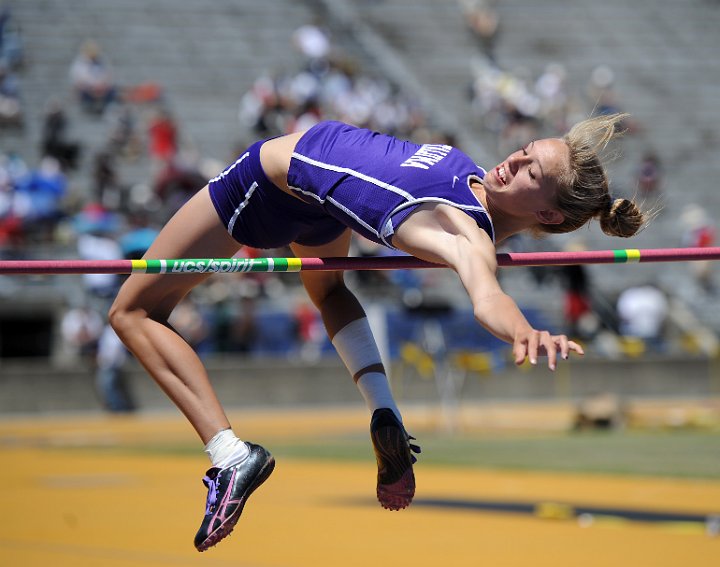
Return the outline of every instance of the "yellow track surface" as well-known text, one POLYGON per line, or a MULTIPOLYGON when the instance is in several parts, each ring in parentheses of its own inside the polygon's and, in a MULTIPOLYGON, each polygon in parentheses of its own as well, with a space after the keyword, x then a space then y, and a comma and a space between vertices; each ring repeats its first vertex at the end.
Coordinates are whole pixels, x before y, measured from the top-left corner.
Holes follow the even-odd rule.
MULTIPOLYGON (((199 445, 197 458, 89 449, 90 445, 134 446, 139 441, 192 441, 194 435, 183 419, 174 415, 119 418, 100 416, 0 420, 0 567, 164 567, 190 565, 256 567, 365 567, 380 564, 396 566, 608 567, 720 566, 720 538, 710 538, 699 524, 674 525, 605 520, 584 526, 564 517, 552 502, 577 502, 588 505, 699 513, 720 510, 720 482, 710 481, 519 472, 505 472, 416 466, 417 498, 545 502, 544 511, 555 520, 542 516, 414 507, 398 512, 385 511, 374 500, 374 462, 356 464, 280 459, 270 480, 254 494, 233 534, 207 553, 198 554, 191 543, 203 514, 206 491, 199 480, 208 465, 199 445)), ((263 443, 272 450, 272 440, 306 435, 330 425, 353 432, 365 427, 367 416, 360 412, 281 412, 245 414, 232 421, 245 438, 263 443)))

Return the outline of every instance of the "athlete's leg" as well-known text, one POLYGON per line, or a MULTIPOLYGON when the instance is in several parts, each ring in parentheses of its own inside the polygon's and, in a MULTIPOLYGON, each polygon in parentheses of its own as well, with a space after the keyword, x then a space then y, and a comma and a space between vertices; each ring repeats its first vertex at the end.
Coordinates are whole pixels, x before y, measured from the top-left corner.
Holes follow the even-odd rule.
MULTIPOLYGON (((127 346, 171 399, 186 416, 198 433, 213 464, 203 479, 208 491, 205 515, 194 541, 196 548, 203 551, 214 545, 231 533, 241 514, 249 496, 269 477, 274 467, 274 458, 262 446, 240 441, 231 430, 229 422, 209 380, 206 370, 195 352, 168 324, 168 318, 173 309, 190 290, 208 278, 206 274, 178 274, 156 275, 131 275, 121 289, 110 311, 111 324, 127 346)), ((206 186, 179 210, 163 229, 146 254, 145 258, 230 257, 241 247, 226 231, 217 215, 206 186)))
MULTIPOLYGON (((311 299, 320 311, 328 334, 345 365, 354 379, 372 414, 370 431, 378 465, 377 488, 377 497, 383 507, 394 511, 408 506, 414 496, 415 486, 412 449, 419 453, 419 447, 410 444, 410 438, 404 428, 399 410, 393 398, 377 346, 363 309, 356 297, 345 285, 342 272, 301 272, 302 281, 311 299)), ((337 239, 325 245, 310 247, 295 244, 291 247, 297 257, 326 257, 347 256, 352 232, 348 230, 337 239)))
MULTIPOLYGON (((168 324, 168 318, 173 309, 190 290, 208 278, 208 274, 134 274, 129 277, 122 287, 110 311, 110 322, 120 338, 170 398, 189 420, 206 445, 216 433, 231 426, 210 383, 205 368, 194 351, 168 324)), ((144 258, 230 257, 241 247, 226 231, 218 217, 205 187, 177 212, 163 229, 147 252, 144 258)))
MULTIPOLYGON (((365 398, 371 411, 380 407, 392 408, 400 420, 400 413, 392 397, 377 345, 374 339, 363 308, 356 297, 345 285, 342 271, 330 272, 315 271, 301 273, 301 279, 310 298, 320 312, 327 332, 337 351, 365 398)), ((347 256, 352 232, 348 229, 339 238, 325 245, 311 247, 294 244, 290 246, 297 257, 334 257, 347 256)))

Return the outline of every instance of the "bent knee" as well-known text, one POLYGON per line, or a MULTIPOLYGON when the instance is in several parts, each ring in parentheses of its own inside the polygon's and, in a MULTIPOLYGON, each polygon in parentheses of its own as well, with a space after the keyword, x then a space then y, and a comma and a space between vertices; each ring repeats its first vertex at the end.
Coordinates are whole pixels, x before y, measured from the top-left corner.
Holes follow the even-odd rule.
POLYGON ((122 337, 126 329, 130 326, 129 315, 128 311, 113 305, 108 312, 108 322, 118 336, 122 337))
POLYGON ((148 318, 148 314, 144 310, 136 309, 129 309, 116 304, 110 308, 108 315, 108 321, 110 325, 119 337, 124 340, 143 320, 148 318))
POLYGON ((339 294, 349 293, 344 280, 342 273, 331 273, 321 274, 315 273, 307 274, 302 278, 304 286, 311 300, 317 307, 321 307, 329 297, 339 294))

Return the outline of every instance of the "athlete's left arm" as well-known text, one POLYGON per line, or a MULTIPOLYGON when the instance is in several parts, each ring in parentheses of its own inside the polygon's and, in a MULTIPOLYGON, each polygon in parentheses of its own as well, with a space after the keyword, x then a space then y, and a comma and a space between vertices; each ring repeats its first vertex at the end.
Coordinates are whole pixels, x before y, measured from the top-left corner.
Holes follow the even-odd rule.
POLYGON ((535 365, 538 354, 547 354, 549 367, 554 370, 558 354, 566 359, 571 350, 583 355, 583 349, 564 335, 551 335, 548 331, 534 329, 511 298, 502 291, 496 276, 497 264, 495 247, 487 234, 477 226, 473 219, 456 208, 441 204, 421 207, 408 217, 397 229, 392 241, 394 246, 416 257, 429 261, 448 265, 457 273, 471 300, 475 317, 482 326, 499 338, 513 345, 515 362, 520 365, 527 357, 535 365))

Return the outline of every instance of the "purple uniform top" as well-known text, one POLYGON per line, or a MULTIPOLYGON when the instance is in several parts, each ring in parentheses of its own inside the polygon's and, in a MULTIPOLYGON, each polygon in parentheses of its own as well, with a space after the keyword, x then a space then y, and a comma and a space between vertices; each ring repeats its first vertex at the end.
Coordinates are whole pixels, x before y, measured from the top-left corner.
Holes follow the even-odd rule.
POLYGON ((293 153, 288 176, 288 186, 306 202, 320 205, 332 216, 370 240, 392 248, 392 234, 414 209, 425 203, 443 203, 460 209, 473 218, 479 227, 487 233, 494 243, 495 238, 493 225, 487 211, 470 188, 471 182, 479 182, 484 178, 485 170, 475 164, 466 154, 448 145, 430 144, 420 145, 338 122, 322 122, 313 127, 301 137, 293 153))
POLYGON ((260 160, 261 141, 253 144, 237 160, 209 182, 210 195, 217 212, 227 230, 239 243, 259 248, 275 248, 294 243, 317 247, 335 240, 349 227, 372 241, 391 247, 394 231, 413 210, 424 203, 444 203, 463 210, 494 240, 494 230, 488 213, 469 187, 471 182, 483 180, 486 171, 474 164, 468 156, 451 146, 431 144, 420 145, 337 122, 322 122, 309 130, 301 137, 292 156, 287 181, 297 198, 278 189, 265 175, 260 160))

